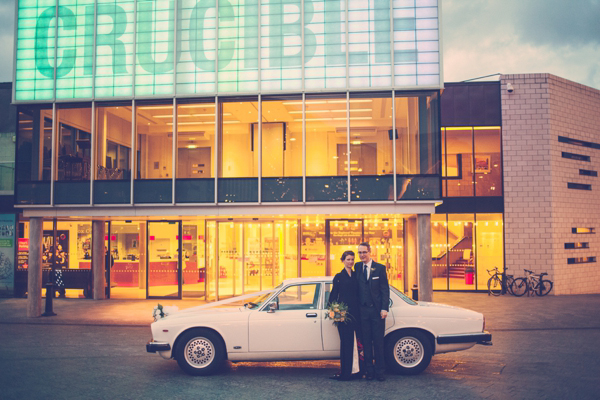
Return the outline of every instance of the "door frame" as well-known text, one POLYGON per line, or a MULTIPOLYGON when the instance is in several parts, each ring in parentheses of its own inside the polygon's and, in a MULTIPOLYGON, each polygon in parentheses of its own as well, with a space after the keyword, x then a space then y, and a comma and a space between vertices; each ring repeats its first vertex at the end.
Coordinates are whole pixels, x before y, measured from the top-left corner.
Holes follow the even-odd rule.
POLYGON ((182 219, 177 220, 150 220, 146 221, 146 270, 146 299, 182 299, 182 250, 182 219), (177 297, 169 296, 149 296, 149 265, 150 261, 149 250, 149 236, 150 224, 157 223, 174 223, 178 224, 178 240, 177 255, 178 253, 177 261, 178 269, 177 267, 178 286, 177 297))

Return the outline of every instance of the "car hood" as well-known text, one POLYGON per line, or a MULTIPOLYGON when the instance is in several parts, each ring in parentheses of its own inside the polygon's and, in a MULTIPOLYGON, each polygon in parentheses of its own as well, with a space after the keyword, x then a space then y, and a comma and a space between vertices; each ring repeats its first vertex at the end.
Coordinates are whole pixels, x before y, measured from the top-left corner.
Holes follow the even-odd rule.
POLYGON ((412 308, 415 313, 426 315, 439 318, 452 318, 475 319, 483 318, 483 314, 476 311, 471 310, 455 306, 444 304, 431 302, 417 301, 417 306, 412 308))

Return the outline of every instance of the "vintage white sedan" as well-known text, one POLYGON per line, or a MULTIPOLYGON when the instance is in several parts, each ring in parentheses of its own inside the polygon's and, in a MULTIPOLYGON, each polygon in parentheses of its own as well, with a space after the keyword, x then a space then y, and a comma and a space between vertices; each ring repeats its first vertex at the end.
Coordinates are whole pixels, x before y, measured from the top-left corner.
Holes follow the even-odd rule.
MULTIPOLYGON (((217 372, 227 359, 232 362, 258 361, 325 360, 339 358, 340 341, 337 329, 330 320, 325 318, 325 310, 332 284, 332 277, 287 279, 277 287, 269 291, 239 297, 175 312, 151 324, 152 340, 146 344, 147 352, 158 353, 165 359, 174 358, 185 372, 192 375, 206 375, 217 372)), ((390 311, 386 320, 385 337, 385 353, 388 370, 402 374, 417 374, 428 368, 432 355, 468 349, 477 344, 491 344, 491 334, 485 331, 485 321, 482 313, 451 306, 426 302, 415 302, 396 289, 390 286, 390 311)))

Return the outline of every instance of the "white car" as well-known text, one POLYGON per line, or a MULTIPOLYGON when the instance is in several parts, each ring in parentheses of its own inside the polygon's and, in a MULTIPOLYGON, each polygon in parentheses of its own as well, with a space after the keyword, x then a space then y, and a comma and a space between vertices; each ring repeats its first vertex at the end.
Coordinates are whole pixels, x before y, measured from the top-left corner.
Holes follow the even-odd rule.
MULTIPOLYGON (((232 362, 255 361, 326 360, 339 359, 340 341, 338 331, 330 319, 325 318, 325 310, 332 284, 332 277, 287 279, 279 286, 269 291, 234 298, 172 313, 151 324, 152 340, 146 344, 147 352, 158 353, 165 359, 175 358, 182 369, 190 375, 207 375, 216 372, 227 359, 232 362)), ((477 344, 491 344, 491 334, 485 331, 485 321, 482 313, 451 306, 426 302, 415 302, 396 289, 390 286, 390 308, 385 327, 385 353, 388 370, 403 374, 418 374, 429 366, 432 355, 468 349, 477 344)))

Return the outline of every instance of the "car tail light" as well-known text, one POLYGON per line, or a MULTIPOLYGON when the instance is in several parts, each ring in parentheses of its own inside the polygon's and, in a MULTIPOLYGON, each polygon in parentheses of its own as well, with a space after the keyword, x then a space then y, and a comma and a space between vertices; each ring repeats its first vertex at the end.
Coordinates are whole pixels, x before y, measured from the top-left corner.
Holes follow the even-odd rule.
POLYGON ((483 326, 482 331, 485 331, 485 316, 483 316, 483 326))

